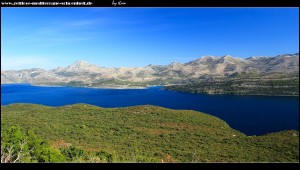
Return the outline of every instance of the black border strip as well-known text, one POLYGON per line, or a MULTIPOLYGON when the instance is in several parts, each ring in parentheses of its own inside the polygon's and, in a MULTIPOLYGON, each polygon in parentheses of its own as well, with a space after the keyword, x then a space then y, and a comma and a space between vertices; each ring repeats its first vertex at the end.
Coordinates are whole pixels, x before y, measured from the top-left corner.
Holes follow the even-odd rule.
POLYGON ((179 1, 163 0, 157 1, 159 0, 80 0, 76 1, 72 0, 72 1, 67 0, 63 1, 59 0, 43 1, 32 0, 34 1, 26 0, 3 0, 0 5, 3 7, 299 7, 300 0, 183 0, 179 1), (50 5, 55 2, 57 2, 57 5, 50 5), (70 3, 78 3, 74 5, 70 3), (81 4, 85 3, 86 5, 81 4))
POLYGON ((31 163, 23 164, 25 163, 17 164, 9 164, 0 163, 4 168, 29 169, 35 168, 40 169, 48 168, 53 169, 74 169, 72 168, 79 169, 103 169, 107 170, 114 169, 122 169, 120 170, 129 169, 145 169, 143 168, 156 169, 154 170, 161 169, 165 170, 168 169, 177 169, 181 170, 186 169, 193 169, 198 170, 210 168, 215 169, 229 169, 233 170, 235 169, 239 170, 244 169, 253 169, 257 168, 268 169, 284 169, 295 170, 299 168, 299 163, 31 163))

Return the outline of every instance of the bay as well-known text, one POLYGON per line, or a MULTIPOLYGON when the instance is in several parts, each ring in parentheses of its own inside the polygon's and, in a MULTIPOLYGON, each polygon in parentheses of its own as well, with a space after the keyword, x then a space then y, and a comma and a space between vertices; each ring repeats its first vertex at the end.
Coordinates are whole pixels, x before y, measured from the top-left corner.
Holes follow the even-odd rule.
POLYGON ((118 107, 123 107, 141 105, 155 105, 175 109, 194 110, 213 115, 227 122, 231 127, 248 135, 262 135, 267 133, 276 132, 283 130, 291 130, 289 129, 299 130, 299 97, 277 96, 249 96, 227 95, 194 94, 162 90, 159 86, 142 89, 104 89, 88 88, 66 87, 52 87, 32 86, 28 84, 3 84, 1 87, 1 105, 6 105, 14 103, 29 103, 40 104, 50 106, 60 106, 79 103, 85 103, 107 108, 118 107))

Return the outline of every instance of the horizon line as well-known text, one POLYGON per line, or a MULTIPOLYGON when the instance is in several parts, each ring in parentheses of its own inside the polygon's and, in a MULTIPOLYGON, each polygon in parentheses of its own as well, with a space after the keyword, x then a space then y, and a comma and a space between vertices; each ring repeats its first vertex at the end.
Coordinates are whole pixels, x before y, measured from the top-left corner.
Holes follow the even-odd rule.
MULTIPOLYGON (((88 62, 87 61, 83 59, 79 59, 64 67, 65 66, 58 66, 54 68, 48 69, 41 68, 37 67, 28 68, 16 69, 2 69, 1 67, 1 72, 4 71, 14 71, 27 70, 36 69, 40 69, 48 71, 56 69, 60 67, 66 68, 76 63, 80 62, 84 62, 90 65, 95 65, 99 67, 106 68, 111 68, 115 69, 122 68, 138 68, 152 66, 165 66, 170 65, 174 63, 186 64, 195 60, 198 60, 205 57, 212 57, 220 59, 221 58, 228 56, 238 59, 245 60, 251 59, 253 57, 267 57, 269 58, 282 56, 287 55, 299 55, 299 52, 297 52, 293 54, 282 54, 274 56, 252 56, 245 58, 235 57, 228 54, 221 56, 205 55, 195 59, 186 57, 178 58, 173 58, 176 59, 191 59, 193 60, 184 63, 178 62, 175 60, 174 60, 169 64, 165 65, 161 64, 149 64, 145 66, 128 66, 112 67, 108 67, 102 66, 88 62)), ((168 59, 166 58, 159 58, 162 59, 168 59)))

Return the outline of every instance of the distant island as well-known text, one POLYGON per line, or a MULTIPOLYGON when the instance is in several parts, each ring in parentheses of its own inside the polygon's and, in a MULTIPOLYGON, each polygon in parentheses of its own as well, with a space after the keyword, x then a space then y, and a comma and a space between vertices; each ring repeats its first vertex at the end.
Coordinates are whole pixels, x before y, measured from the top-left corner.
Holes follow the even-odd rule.
POLYGON ((164 89, 178 91, 196 93, 219 94, 254 95, 289 96, 299 96, 299 53, 294 54, 285 54, 272 57, 258 56, 260 57, 250 57, 246 59, 237 58, 227 55, 222 57, 208 56, 204 56, 198 59, 182 64, 183 63, 174 62, 168 65, 150 65, 143 67, 139 67, 129 68, 125 67, 115 68, 107 68, 88 63, 84 61, 77 61, 71 65, 66 67, 60 67, 50 70, 45 70, 40 68, 36 68, 21 70, 1 70, 1 84, 24 83, 28 83, 34 85, 59 86, 85 87, 108 88, 140 88, 155 85, 165 86, 164 89))
POLYGON ((9 154, 6 148, 16 147, 14 151, 15 157, 11 160, 15 160, 20 150, 19 144, 23 144, 24 148, 19 162, 295 162, 299 162, 299 131, 293 130, 287 130, 260 136, 248 136, 232 128, 224 121, 216 117, 200 112, 189 110, 174 110, 155 106, 147 105, 119 108, 103 108, 86 104, 67 105, 59 107, 54 107, 32 104, 13 104, 1 107, 1 140, 1 157, 9 154))

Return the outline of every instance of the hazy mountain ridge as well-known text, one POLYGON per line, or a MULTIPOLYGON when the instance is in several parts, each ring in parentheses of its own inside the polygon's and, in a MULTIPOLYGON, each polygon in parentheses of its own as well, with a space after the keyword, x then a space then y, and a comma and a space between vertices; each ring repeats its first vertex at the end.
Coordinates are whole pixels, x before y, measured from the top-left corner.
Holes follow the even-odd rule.
POLYGON ((131 67, 109 68, 99 66, 82 61, 77 61, 69 66, 65 67, 60 67, 50 70, 46 70, 38 68, 19 70, 8 70, 10 71, 1 70, 1 84, 19 83, 42 84, 69 83, 70 82, 83 82, 86 84, 93 84, 102 83, 109 80, 111 84, 120 84, 120 82, 133 83, 141 83, 154 82, 158 84, 167 84, 177 82, 181 82, 189 80, 193 80, 205 77, 219 78, 217 77, 225 78, 240 73, 246 74, 255 72, 261 75, 266 75, 274 73, 290 73, 299 72, 299 53, 294 54, 285 54, 272 57, 250 57, 246 59, 237 58, 227 55, 222 57, 204 56, 198 59, 185 63, 174 62, 168 65, 150 65, 143 67, 131 67))

